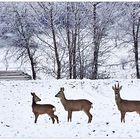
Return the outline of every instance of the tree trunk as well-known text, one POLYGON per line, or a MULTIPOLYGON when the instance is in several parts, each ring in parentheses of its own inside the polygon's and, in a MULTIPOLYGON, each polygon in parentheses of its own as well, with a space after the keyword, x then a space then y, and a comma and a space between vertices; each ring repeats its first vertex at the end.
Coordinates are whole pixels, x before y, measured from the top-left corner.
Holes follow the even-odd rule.
POLYGON ((61 77, 61 63, 59 59, 59 56, 57 48, 56 38, 54 26, 53 19, 53 10, 51 7, 50 14, 51 28, 52 33, 53 37, 54 48, 55 52, 55 56, 57 64, 57 79, 60 79, 61 77))
POLYGON ((34 66, 33 58, 31 57, 30 59, 31 63, 32 75, 34 80, 36 80, 36 74, 34 66))
POLYGON ((78 15, 79 11, 76 3, 72 5, 72 8, 74 16, 74 23, 75 21, 74 26, 72 37, 73 47, 72 46, 73 50, 73 79, 76 79, 77 77, 77 73, 76 69, 77 67, 76 58, 77 52, 76 54, 77 46, 77 40, 78 30, 78 26, 81 24, 78 24, 78 15))
POLYGON ((94 70, 93 68, 92 79, 97 79, 98 77, 98 57, 99 49, 97 48, 99 48, 97 44, 95 44, 94 53, 93 66, 94 70))
POLYGON ((138 57, 139 59, 138 54, 138 42, 134 42, 134 47, 135 57, 135 61, 136 71, 136 75, 139 80, 140 78, 139 68, 138 57))
POLYGON ((69 59, 69 78, 72 79, 72 49, 71 46, 72 48, 71 43, 70 39, 71 40, 70 34, 70 30, 69 25, 70 27, 69 19, 70 21, 69 17, 69 13, 70 9, 69 10, 69 6, 67 3, 67 14, 66 23, 67 21, 66 27, 67 41, 68 45, 67 43, 68 47, 68 51, 69 57, 68 55, 69 59))
POLYGON ((95 79, 97 79, 98 75, 98 59, 99 47, 98 43, 99 45, 98 41, 98 39, 97 35, 98 37, 97 32, 97 22, 96 24, 97 20, 96 17, 97 19, 96 15, 97 17, 96 8, 96 4, 97 6, 96 2, 93 6, 93 43, 94 47, 93 56, 93 61, 92 66, 93 64, 92 69, 92 77, 90 78, 95 79))
POLYGON ((131 26, 133 26, 132 30, 133 28, 132 33, 133 31, 133 35, 134 49, 135 61, 136 71, 136 75, 138 79, 140 79, 139 66, 139 62, 138 49, 138 45, 139 33, 140 19, 139 17, 137 21, 135 10, 135 5, 134 3, 133 12, 133 16, 132 14, 133 20, 133 25, 131 26))
POLYGON ((79 75, 80 79, 83 79, 84 77, 84 62, 82 60, 84 59, 81 57, 85 55, 82 55, 83 54, 83 50, 82 53, 81 55, 80 47, 80 29, 78 26, 78 40, 77 38, 78 42, 77 48, 78 52, 79 64, 79 68, 80 70, 79 75))
POLYGON ((36 80, 36 76, 35 65, 33 57, 30 52, 29 46, 27 46, 27 51, 29 58, 31 66, 32 73, 32 77, 35 81, 36 80))
POLYGON ((76 79, 77 75, 76 74, 76 37, 77 39, 76 34, 75 32, 73 35, 74 40, 73 38, 73 79, 76 79))

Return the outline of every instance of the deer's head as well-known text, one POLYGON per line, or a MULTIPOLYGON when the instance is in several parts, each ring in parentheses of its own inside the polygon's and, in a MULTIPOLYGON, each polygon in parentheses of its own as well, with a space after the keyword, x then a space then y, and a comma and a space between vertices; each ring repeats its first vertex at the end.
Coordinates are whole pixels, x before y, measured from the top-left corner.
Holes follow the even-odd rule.
POLYGON ((64 97, 64 87, 61 87, 59 92, 55 95, 55 97, 59 97, 60 99, 64 97))
POLYGON ((41 99, 33 92, 31 92, 32 97, 33 95, 33 101, 34 99, 35 103, 39 101, 41 101, 41 99))
POLYGON ((114 84, 116 85, 112 86, 113 91, 114 89, 115 97, 121 96, 120 95, 120 91, 122 88, 122 86, 119 86, 119 82, 118 85, 114 84))

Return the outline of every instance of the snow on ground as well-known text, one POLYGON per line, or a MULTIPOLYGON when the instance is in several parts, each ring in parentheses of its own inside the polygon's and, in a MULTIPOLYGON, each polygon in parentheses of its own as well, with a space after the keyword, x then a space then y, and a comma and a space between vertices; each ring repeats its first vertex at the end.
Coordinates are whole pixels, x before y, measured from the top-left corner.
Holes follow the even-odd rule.
MULTIPOLYGON (((95 81, 89 80, 58 80, 46 81, 39 80, 35 81, 0 81, 0 138, 140 138, 140 119, 139 115, 134 112, 126 114, 126 123, 120 123, 120 113, 117 108, 113 91, 112 87, 116 82, 117 80, 99 80, 95 81), (59 99, 54 96, 58 93, 60 87, 65 87, 65 96, 69 99, 77 99, 84 98, 90 100, 93 104, 93 109, 90 110, 93 115, 93 121, 89 124, 87 123, 88 119, 84 112, 74 112, 72 118, 72 122, 67 122, 67 113, 64 109, 59 99), (47 115, 43 115, 39 116, 37 124, 34 123, 34 117, 31 106, 32 100, 31 92, 34 92, 43 100, 39 103, 49 103, 55 105, 57 110, 56 110, 55 114, 58 115, 60 122, 59 124, 52 124, 52 122, 47 115)), ((136 100, 140 100, 140 80, 119 80, 120 83, 123 87, 121 93, 122 98, 136 100)))

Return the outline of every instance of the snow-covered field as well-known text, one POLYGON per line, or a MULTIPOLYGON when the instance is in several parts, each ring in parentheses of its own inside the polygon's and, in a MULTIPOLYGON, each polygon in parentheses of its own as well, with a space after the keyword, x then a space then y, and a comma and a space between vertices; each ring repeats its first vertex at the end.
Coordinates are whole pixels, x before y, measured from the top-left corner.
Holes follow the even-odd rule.
MULTIPOLYGON (((99 80, 95 81, 89 80, 58 80, 46 81, 38 80, 36 81, 0 81, 0 138, 109 138, 140 138, 140 119, 139 115, 134 112, 126 114, 126 123, 120 123, 120 113, 117 108, 113 91, 112 87, 116 82, 117 80, 99 80), (59 99, 54 96, 58 93, 60 87, 65 87, 65 94, 68 99, 77 99, 84 98, 90 100, 93 104, 93 108, 90 110, 93 115, 93 121, 89 124, 87 123, 88 119, 84 112, 74 112, 72 118, 72 122, 67 122, 67 113, 64 109, 59 99), (43 100, 39 103, 49 103, 55 105, 57 109, 55 113, 59 118, 60 122, 59 124, 52 124, 52 122, 47 115, 43 115, 39 116, 37 124, 34 123, 34 117, 31 106, 32 100, 31 92, 34 92, 43 100)), ((121 93, 121 97, 127 99, 140 100, 140 80, 119 80, 120 83, 123 87, 121 93)))

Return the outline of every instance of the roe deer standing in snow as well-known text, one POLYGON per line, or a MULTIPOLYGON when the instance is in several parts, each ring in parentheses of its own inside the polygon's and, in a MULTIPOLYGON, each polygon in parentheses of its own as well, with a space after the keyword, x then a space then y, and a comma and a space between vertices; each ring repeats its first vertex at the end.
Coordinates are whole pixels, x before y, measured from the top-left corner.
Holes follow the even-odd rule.
POLYGON ((37 119, 39 115, 44 114, 48 114, 51 118, 53 123, 55 122, 55 118, 58 124, 59 122, 58 118, 55 114, 54 116, 54 113, 56 110, 55 106, 54 106, 50 104, 37 104, 35 103, 42 100, 34 93, 32 91, 31 94, 33 96, 32 101, 32 110, 35 116, 35 121, 33 122, 37 123, 37 119))
POLYGON ((84 99, 74 100, 70 100, 66 99, 65 95, 64 94, 64 88, 60 88, 60 92, 59 90, 58 94, 55 95, 55 97, 59 97, 61 101, 61 102, 63 105, 65 110, 68 111, 68 122, 69 120, 72 121, 72 112, 75 111, 84 111, 88 117, 89 118, 88 123, 90 123, 92 119, 92 115, 90 114, 90 110, 92 106, 92 103, 89 101, 84 99))
POLYGON ((121 116, 121 123, 123 121, 125 124, 125 116, 126 112, 132 112, 136 111, 139 115, 140 113, 140 101, 130 100, 126 100, 122 99, 120 95, 120 91, 122 88, 122 86, 119 86, 119 82, 117 87, 115 83, 114 87, 112 86, 113 91, 114 89, 115 96, 115 100, 118 107, 119 112, 120 110, 121 116))

